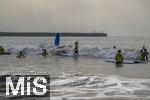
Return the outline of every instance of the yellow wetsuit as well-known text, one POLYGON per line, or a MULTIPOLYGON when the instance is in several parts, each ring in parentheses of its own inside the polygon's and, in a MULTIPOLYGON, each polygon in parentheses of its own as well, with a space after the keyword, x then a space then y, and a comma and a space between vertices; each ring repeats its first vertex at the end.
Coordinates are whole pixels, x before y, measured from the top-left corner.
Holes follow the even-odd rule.
POLYGON ((115 59, 116 59, 116 63, 122 63, 123 61, 123 55, 121 53, 117 53, 115 59))
POLYGON ((5 52, 4 48, 0 48, 0 54, 5 53, 5 52))
POLYGON ((43 51, 42 56, 45 57, 49 56, 47 52, 44 52, 43 51))
POLYGON ((140 59, 141 61, 145 61, 146 60, 145 57, 146 57, 144 53, 141 53, 140 55, 140 59))

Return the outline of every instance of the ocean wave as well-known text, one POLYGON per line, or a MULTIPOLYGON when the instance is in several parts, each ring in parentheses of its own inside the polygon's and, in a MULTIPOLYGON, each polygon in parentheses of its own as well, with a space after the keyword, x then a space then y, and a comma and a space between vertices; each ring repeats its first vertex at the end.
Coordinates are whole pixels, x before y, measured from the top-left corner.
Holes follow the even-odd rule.
MULTIPOLYGON (((5 45, 4 47, 6 50, 6 52, 12 53, 14 54, 20 52, 18 51, 22 51, 26 54, 29 55, 33 55, 41 53, 43 48, 48 50, 49 53, 54 54, 64 53, 64 52, 68 54, 69 55, 73 55, 73 47, 69 45, 70 46, 62 46, 58 47, 44 43, 42 43, 37 46, 29 45, 5 45)), ((79 51, 79 55, 82 56, 96 57, 103 58, 114 58, 117 51, 116 49, 111 48, 107 48, 91 47, 81 47, 79 51)), ((133 59, 139 58, 138 57, 140 53, 140 50, 134 49, 120 48, 122 51, 123 56, 124 54, 124 58, 128 58, 133 59)))
MULTIPOLYGON (((6 50, 6 52, 12 53, 14 54, 20 52, 18 51, 23 51, 24 53, 28 55, 32 55, 41 53, 43 48, 48 50, 49 53, 54 54, 64 53, 64 52, 68 54, 69 55, 73 55, 73 47, 71 45, 61 46, 57 47, 46 43, 42 43, 38 45, 5 45, 4 47, 6 50)), ((82 56, 96 57, 103 58, 114 58, 117 51, 116 49, 110 48, 103 48, 91 46, 86 46, 88 47, 80 47, 79 51, 79 55, 82 56)), ((130 48, 132 49, 124 48, 120 48, 122 51, 123 56, 124 54, 124 58, 129 59, 134 59, 138 58, 139 54, 140 54, 140 50, 134 49, 130 48)))
MULTIPOLYGON (((64 54, 64 52, 68 54, 73 55, 73 50, 72 46, 68 45, 70 46, 65 46, 55 47, 55 46, 44 43, 42 43, 37 46, 29 45, 23 45, 25 46, 19 45, 8 45, 4 46, 6 50, 6 52, 13 53, 19 53, 17 52, 22 51, 26 54, 28 55, 31 54, 29 55, 33 54, 32 55, 41 53, 43 48, 48 50, 49 53, 54 54, 58 54, 63 52, 64 54)), ((98 57, 101 58, 114 58, 117 51, 116 49, 110 48, 106 48, 92 47, 88 46, 90 47, 81 47, 79 51, 79 55, 82 56, 98 57)), ((140 52, 140 50, 132 49, 125 49, 119 48, 121 49, 124 56, 124 58, 130 58, 135 59, 139 56, 140 52)))

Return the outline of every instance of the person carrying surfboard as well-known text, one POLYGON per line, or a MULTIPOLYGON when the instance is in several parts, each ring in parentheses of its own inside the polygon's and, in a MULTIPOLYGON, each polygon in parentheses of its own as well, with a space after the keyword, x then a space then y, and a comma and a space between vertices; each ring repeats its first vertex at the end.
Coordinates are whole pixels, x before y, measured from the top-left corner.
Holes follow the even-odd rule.
POLYGON ((74 56, 78 56, 79 46, 79 41, 78 40, 74 43, 75 45, 74 52, 74 56))
POLYGON ((0 54, 1 54, 5 53, 5 49, 1 46, 0 47, 0 54))
POLYGON ((120 49, 119 51, 118 49, 118 51, 115 57, 116 63, 117 64, 123 63, 123 56, 120 49))

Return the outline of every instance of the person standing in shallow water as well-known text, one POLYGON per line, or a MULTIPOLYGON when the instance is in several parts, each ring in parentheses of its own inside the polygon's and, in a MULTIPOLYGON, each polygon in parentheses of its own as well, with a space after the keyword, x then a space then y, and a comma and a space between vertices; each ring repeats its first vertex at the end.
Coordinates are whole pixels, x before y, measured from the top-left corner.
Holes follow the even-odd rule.
POLYGON ((119 51, 118 49, 118 51, 115 57, 116 63, 117 64, 122 64, 123 62, 123 56, 120 49, 119 51))
POLYGON ((148 61, 148 57, 146 53, 148 51, 145 51, 141 50, 139 58, 141 61, 148 61))
POLYGON ((144 51, 146 61, 150 61, 148 59, 149 51, 148 53, 146 48, 144 51))
POLYGON ((0 47, 0 54, 1 54, 5 53, 5 49, 1 46, 0 47))
POLYGON ((79 41, 78 40, 73 44, 75 45, 74 52, 74 56, 78 56, 79 48, 79 41))
MULTIPOLYGON (((145 46, 143 46, 142 49, 143 55, 145 55, 145 61, 148 61, 148 57, 149 53, 147 50, 145 46)), ((142 54, 142 53, 141 52, 141 54, 142 54)))

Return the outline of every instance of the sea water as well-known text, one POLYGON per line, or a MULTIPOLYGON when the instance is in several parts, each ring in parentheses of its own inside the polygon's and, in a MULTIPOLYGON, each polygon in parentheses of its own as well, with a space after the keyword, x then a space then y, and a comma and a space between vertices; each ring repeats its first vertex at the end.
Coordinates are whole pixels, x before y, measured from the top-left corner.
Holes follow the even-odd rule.
MULTIPOLYGON (((126 59, 135 59, 138 57, 140 49, 144 46, 150 51, 150 37, 115 37, 63 37, 61 40, 61 45, 65 45, 67 46, 63 49, 72 54, 70 47, 74 45, 74 41, 78 40, 80 45, 79 46, 79 57, 75 58, 71 56, 61 56, 53 54, 50 57, 44 58, 38 55, 41 51, 42 47, 48 49, 51 54, 57 49, 53 47, 54 41, 53 43, 54 37, 0 37, 0 45, 3 45, 7 52, 11 52, 11 55, 0 55, 0 75, 41 75, 48 74, 51 78, 50 82, 50 100, 150 100, 150 63, 142 64, 125 64, 121 67, 118 67, 114 64, 105 62, 104 59, 114 59, 114 55, 116 54, 117 49, 121 49, 126 59), (16 53, 20 51, 22 50, 27 54, 26 58, 22 59, 16 59, 16 53), (113 48, 114 44, 118 48, 116 49, 113 48)), ((39 99, 47 100, 49 99, 44 97, 39 99)), ((5 96, 1 96, 1 98, 5 98, 5 96)), ((33 99, 38 99, 37 97, 32 98, 33 99)), ((28 99, 30 100, 31 98, 25 98, 28 99)))

